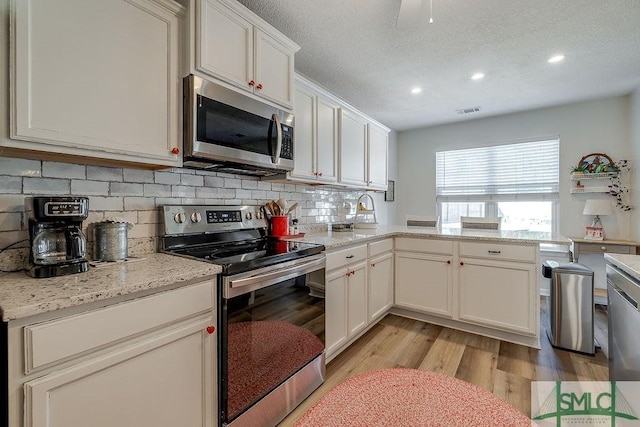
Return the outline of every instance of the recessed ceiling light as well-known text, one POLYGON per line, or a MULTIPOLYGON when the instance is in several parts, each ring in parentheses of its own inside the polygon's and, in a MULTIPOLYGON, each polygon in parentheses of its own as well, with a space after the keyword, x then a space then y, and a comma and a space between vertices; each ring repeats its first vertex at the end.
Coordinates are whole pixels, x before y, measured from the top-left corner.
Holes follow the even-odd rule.
POLYGON ((422 92, 422 88, 418 87, 415 87, 411 89, 411 93, 414 94, 418 94, 422 92))
POLYGON ((472 81, 473 80, 479 80, 485 77, 485 74, 481 73, 477 73, 471 76, 472 81))
POLYGON ((562 61, 565 57, 564 55, 560 54, 561 55, 556 55, 548 59, 547 63, 554 63, 562 61))

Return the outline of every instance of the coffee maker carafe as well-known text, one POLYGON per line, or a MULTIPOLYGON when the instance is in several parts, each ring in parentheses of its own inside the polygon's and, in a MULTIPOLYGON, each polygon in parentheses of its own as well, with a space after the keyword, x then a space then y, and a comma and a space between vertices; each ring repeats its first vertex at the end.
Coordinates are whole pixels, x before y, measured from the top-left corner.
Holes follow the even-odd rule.
POLYGON ((44 278, 84 272, 88 271, 88 262, 86 258, 86 239, 82 231, 82 223, 88 216, 88 198, 84 197, 64 196, 37 196, 25 198, 25 206, 29 220, 30 252, 28 274, 33 277, 44 278))

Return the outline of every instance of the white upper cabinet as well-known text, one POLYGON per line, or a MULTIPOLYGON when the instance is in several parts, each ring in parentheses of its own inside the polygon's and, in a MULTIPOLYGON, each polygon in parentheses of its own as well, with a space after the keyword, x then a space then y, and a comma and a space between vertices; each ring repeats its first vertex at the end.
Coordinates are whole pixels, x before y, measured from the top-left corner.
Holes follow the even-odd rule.
POLYGON ((264 21, 236 1, 228 0, 198 0, 196 9, 195 54, 195 66, 198 71, 219 79, 235 87, 269 100, 289 109, 293 107, 294 97, 293 79, 294 75, 294 54, 300 49, 297 45, 285 37, 264 21))
POLYGON ((367 170, 366 163, 367 157, 366 153, 367 145, 367 122, 364 117, 349 109, 340 108, 340 154, 339 183, 361 187, 367 187, 367 170))
POLYGON ((367 154, 368 160, 367 169, 368 175, 368 179, 367 183, 369 188, 374 189, 387 190, 387 173, 388 151, 388 130, 369 122, 368 127, 368 150, 367 154))
POLYGON ((388 137, 389 130, 372 122, 357 112, 348 108, 340 108, 340 148, 339 171, 339 184, 372 190, 387 190, 388 137))
POLYGON ((181 32, 186 9, 175 2, 164 0, 91 0, 79 1, 65 0, 51 1, 15 0, 11 3, 11 102, 11 140, 0 143, 6 148, 52 153, 56 155, 122 161, 162 166, 180 166, 181 128, 181 79, 178 73, 181 43, 181 32))
POLYGON ((295 89, 295 103, 294 107, 295 119, 294 133, 295 145, 294 153, 295 167, 288 175, 290 179, 316 183, 335 183, 337 179, 337 103, 328 97, 323 95, 312 86, 297 79, 295 89))

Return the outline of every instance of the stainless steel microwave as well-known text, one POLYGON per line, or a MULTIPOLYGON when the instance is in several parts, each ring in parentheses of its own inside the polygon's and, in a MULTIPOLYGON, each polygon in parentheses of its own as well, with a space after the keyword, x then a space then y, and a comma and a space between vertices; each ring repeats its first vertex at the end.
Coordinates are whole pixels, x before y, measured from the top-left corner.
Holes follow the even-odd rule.
POLYGON ((183 165, 187 167, 261 176, 280 174, 294 169, 294 140, 293 136, 294 116, 290 113, 229 89, 221 85, 190 74, 184 78, 184 150, 183 165))

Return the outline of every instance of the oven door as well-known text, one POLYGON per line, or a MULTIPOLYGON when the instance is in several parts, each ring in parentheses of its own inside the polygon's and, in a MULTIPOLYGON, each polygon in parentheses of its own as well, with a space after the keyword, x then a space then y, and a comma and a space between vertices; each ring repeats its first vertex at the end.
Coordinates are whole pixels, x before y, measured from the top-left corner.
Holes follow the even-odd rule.
POLYGON ((222 353, 220 359, 220 407, 222 424, 235 426, 252 425, 275 425, 324 381, 325 281, 325 255, 316 255, 237 275, 222 277, 222 299, 219 340, 222 353))
POLYGON ((186 165, 190 164, 188 159, 197 159, 248 165, 256 167, 286 171, 293 169, 293 115, 249 97, 230 90, 218 84, 190 75, 185 78, 185 93, 184 144, 186 165))

